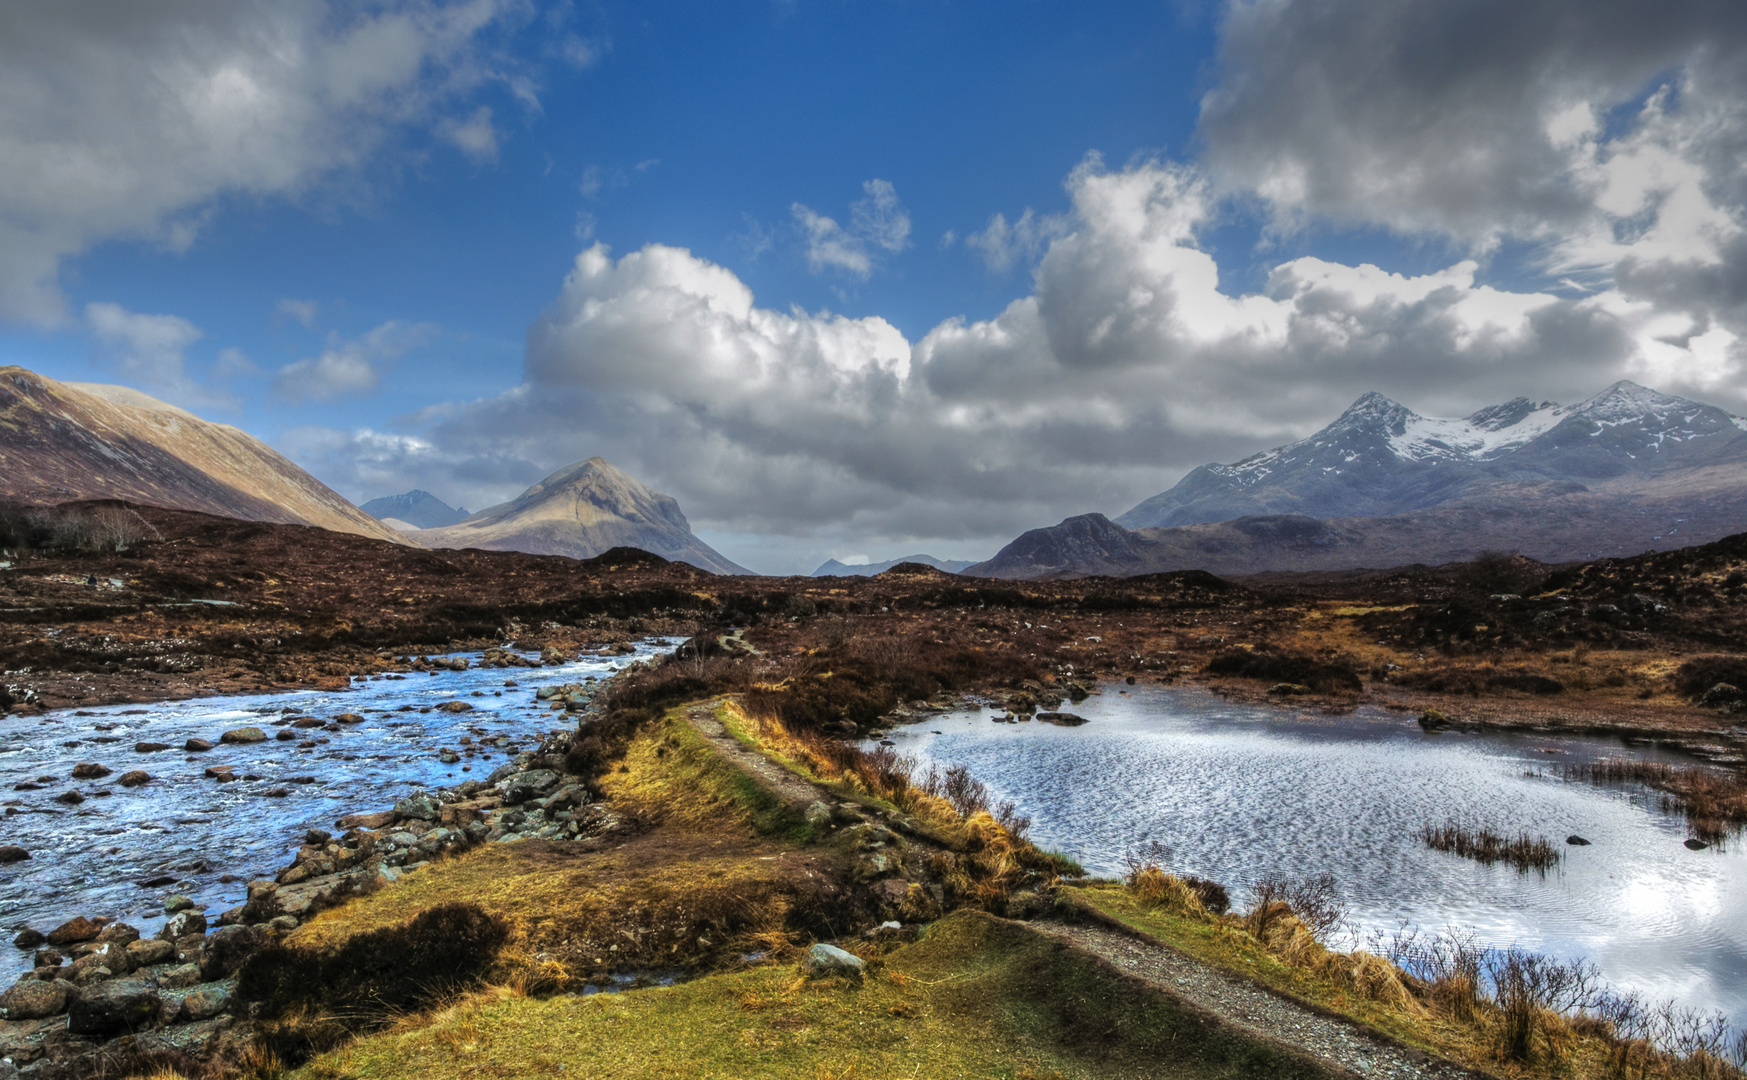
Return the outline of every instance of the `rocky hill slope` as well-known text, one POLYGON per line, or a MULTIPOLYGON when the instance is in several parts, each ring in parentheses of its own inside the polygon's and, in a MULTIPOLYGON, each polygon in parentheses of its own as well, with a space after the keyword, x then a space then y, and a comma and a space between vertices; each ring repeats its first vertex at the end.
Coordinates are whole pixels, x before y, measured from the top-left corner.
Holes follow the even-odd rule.
POLYGON ((473 548, 590 558, 615 547, 635 547, 718 574, 749 574, 695 537, 675 499, 655 492, 598 456, 556 471, 512 501, 482 511, 456 525, 406 534, 421 544, 435 548, 473 548))
POLYGON ((1378 394, 1366 394, 1329 426, 1307 439, 1228 465, 1207 465, 1113 521, 1093 513, 1027 533, 965 574, 1009 578, 1133 574, 1195 568, 1222 574, 1338 570, 1462 561, 1489 551, 1511 551, 1549 563, 1629 555, 1704 543, 1747 530, 1747 421, 1719 409, 1621 381, 1574 407, 1518 399, 1454 421, 1422 417, 1378 394))
POLYGON ((110 498, 258 521, 309 525, 381 539, 400 540, 398 535, 254 437, 230 426, 211 422, 125 387, 58 382, 16 366, 0 368, 0 496, 41 503, 110 498))

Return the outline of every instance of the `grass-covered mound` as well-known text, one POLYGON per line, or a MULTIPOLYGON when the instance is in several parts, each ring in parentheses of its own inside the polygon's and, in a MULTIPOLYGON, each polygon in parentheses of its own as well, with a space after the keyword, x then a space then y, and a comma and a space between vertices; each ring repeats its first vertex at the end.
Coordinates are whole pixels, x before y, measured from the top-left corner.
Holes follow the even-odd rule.
POLYGON ((1232 1029, 1124 976, 1107 965, 1024 926, 967 910, 939 920, 920 941, 889 954, 859 985, 839 979, 806 981, 790 965, 770 966, 626 993, 538 1000, 488 992, 469 998, 410 1029, 374 1035, 315 1061, 295 1075, 317 1080, 367 1076, 375 1080, 455 1080, 496 1077, 683 1078, 852 1078, 863 1080, 906 1077, 1077 1078, 1311 1078, 1329 1074, 1289 1050, 1237 1036, 1232 1029))

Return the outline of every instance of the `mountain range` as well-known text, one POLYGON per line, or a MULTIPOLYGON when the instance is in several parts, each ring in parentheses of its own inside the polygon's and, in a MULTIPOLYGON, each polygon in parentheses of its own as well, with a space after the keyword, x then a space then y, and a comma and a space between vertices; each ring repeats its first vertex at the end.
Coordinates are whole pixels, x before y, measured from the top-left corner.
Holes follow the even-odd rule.
POLYGON ((1717 408, 1622 381, 1573 406, 1517 398, 1456 420, 1423 417, 1377 393, 1363 395, 1335 421, 1309 438, 1229 464, 1207 464, 1113 520, 1092 513, 1026 533, 967 574, 1009 578, 1147 573, 1193 567, 1230 575, 1275 570, 1326 570, 1456 561, 1490 550, 1513 551, 1549 563, 1704 543, 1747 529, 1747 421, 1717 408))
POLYGON ((589 558, 619 546, 635 547, 718 574, 749 574, 748 570, 732 562, 696 538, 674 498, 655 492, 598 456, 557 470, 511 501, 481 511, 456 524, 440 528, 423 529, 401 534, 418 543, 432 548, 478 548, 589 558))
POLYGON ((932 567, 948 573, 957 573, 975 564, 973 560, 941 560, 925 554, 917 554, 877 563, 857 564, 846 564, 832 558, 814 570, 810 576, 873 576, 904 563, 916 563, 932 567))
POLYGON ((132 389, 116 386, 59 382, 19 367, 0 367, 0 496, 40 503, 112 498, 252 520, 307 525, 403 543, 398 535, 254 437, 228 425, 213 423, 132 389))
POLYGON ((430 493, 422 490, 415 489, 400 495, 376 498, 362 504, 359 509, 400 532, 418 529, 439 528, 460 523, 471 515, 463 508, 453 508, 430 493))

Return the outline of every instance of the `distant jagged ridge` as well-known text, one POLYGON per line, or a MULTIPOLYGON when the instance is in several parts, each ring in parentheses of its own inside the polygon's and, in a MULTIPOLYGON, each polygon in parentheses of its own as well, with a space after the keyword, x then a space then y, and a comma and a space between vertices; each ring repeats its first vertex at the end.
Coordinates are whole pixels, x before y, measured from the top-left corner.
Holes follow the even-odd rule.
POLYGON ((1231 465, 1211 464, 1197 468, 1171 489, 1146 500, 1115 519, 1119 525, 1132 529, 1219 522, 1252 515, 1299 514, 1319 518, 1369 517, 1410 512, 1481 494, 1498 484, 1545 485, 1548 494, 1567 493, 1630 477, 1646 478, 1709 465, 1747 463, 1747 421, 1717 408, 1621 381, 1573 407, 1519 398, 1455 420, 1422 417, 1379 393, 1364 394, 1333 423, 1305 440, 1264 452, 1231 465))
POLYGON ((975 564, 975 560, 942 560, 926 554, 917 554, 877 563, 857 564, 846 564, 834 559, 828 560, 809 575, 814 577, 833 576, 873 576, 904 563, 917 563, 955 574, 975 564))
POLYGON ((469 512, 463 508, 453 508, 430 493, 418 488, 403 494, 376 498, 361 505, 359 509, 379 520, 400 522, 418 529, 439 528, 457 524, 469 517, 469 512))
POLYGON ((215 423, 127 387, 59 382, 18 366, 0 367, 0 496, 47 503, 79 499, 115 499, 249 520, 306 525, 404 543, 398 535, 259 440, 234 427, 215 423))
POLYGON ((1519 398, 1455 421, 1422 417, 1377 393, 1363 395, 1331 425, 1306 439, 1229 465, 1207 464, 1115 520, 1091 513, 1025 533, 991 559, 964 570, 968 575, 1013 578, 1135 574, 1198 568, 1221 574, 1371 568, 1465 560, 1489 550, 1511 551, 1552 563, 1706 543, 1747 530, 1747 420, 1710 406, 1621 381, 1573 407, 1519 398))
POLYGON ((591 558, 615 547, 634 547, 717 574, 749 574, 748 570, 732 562, 696 538, 674 498, 652 491, 602 458, 595 457, 556 470, 512 501, 482 510, 456 525, 408 533, 418 543, 437 548, 475 548, 591 558))

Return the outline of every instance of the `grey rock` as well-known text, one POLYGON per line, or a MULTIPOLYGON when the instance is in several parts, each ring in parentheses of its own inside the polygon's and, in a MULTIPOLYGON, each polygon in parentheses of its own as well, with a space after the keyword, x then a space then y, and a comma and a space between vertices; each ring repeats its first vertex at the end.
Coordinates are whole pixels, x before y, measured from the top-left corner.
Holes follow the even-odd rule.
POLYGON ((164 904, 165 913, 173 914, 182 911, 191 909, 195 906, 193 900, 186 895, 174 894, 167 898, 164 904))
POLYGON ((397 802, 394 807, 394 814, 398 820, 435 820, 440 814, 441 806, 437 799, 424 792, 420 791, 406 797, 397 802))
POLYGON ((77 989, 69 1004, 68 1031, 73 1034, 103 1036, 139 1030, 150 1025, 158 1016, 161 1001, 157 992, 142 980, 119 979, 77 989))
POLYGON ((859 979, 865 966, 864 961, 839 947, 824 943, 817 943, 810 948, 803 959, 801 967, 804 973, 810 976, 845 975, 859 979))
POLYGON ((159 985, 165 989, 181 989, 197 985, 200 981, 200 970, 197 964, 188 963, 174 967, 159 977, 159 985))
POLYGON ((560 777, 552 771, 543 769, 532 769, 512 776, 505 788, 504 801, 510 805, 516 805, 531 800, 556 788, 560 782, 560 777))
POLYGON ((198 988, 183 997, 179 1019, 194 1022, 210 1019, 226 1011, 231 1005, 231 995, 225 984, 212 984, 198 988))
POLYGON ((224 732, 221 736, 221 742, 228 744, 253 744, 267 741, 268 737, 259 727, 243 727, 224 732))

